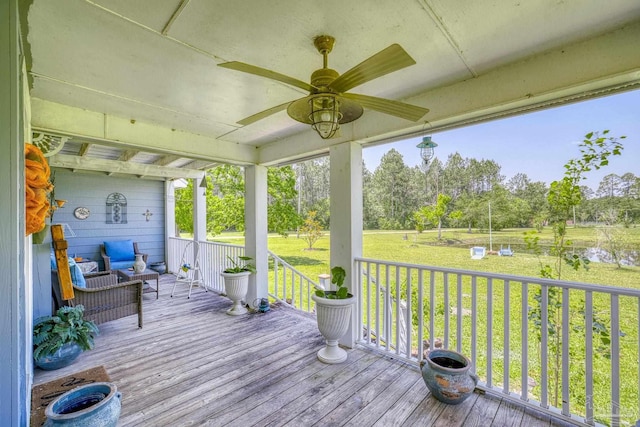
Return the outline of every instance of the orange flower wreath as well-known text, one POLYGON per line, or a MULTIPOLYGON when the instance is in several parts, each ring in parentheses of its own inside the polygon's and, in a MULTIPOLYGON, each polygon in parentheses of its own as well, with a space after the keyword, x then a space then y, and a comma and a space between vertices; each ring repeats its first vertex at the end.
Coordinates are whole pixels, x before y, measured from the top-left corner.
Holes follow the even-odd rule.
POLYGON ((40 231, 45 228, 45 218, 49 216, 50 212, 50 204, 48 195, 53 190, 53 186, 49 180, 50 176, 50 169, 46 159, 40 149, 33 144, 25 143, 25 199, 26 215, 25 226, 27 235, 40 231))

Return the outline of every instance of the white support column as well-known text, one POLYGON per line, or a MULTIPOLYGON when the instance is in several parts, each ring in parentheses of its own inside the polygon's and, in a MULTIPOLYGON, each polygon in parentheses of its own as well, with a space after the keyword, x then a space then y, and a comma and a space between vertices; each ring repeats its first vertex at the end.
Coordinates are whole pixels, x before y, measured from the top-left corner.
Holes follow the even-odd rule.
POLYGON ((250 276, 249 288, 246 302, 251 303, 257 298, 266 298, 268 294, 268 262, 267 225, 267 167, 255 165, 245 167, 245 255, 254 258, 257 273, 250 276))
POLYGON ((164 185, 165 203, 164 213, 165 221, 165 242, 164 259, 168 269, 169 267, 169 238, 177 236, 175 217, 175 188, 173 180, 166 180, 164 185))
MULTIPOLYGON (((359 144, 350 142, 330 147, 330 267, 341 266, 345 269, 346 275, 345 283, 349 286, 349 292, 358 297, 359 291, 354 285, 354 257, 362 256, 362 220, 363 210, 362 187, 362 148, 359 144)), ((356 311, 354 306, 351 323, 348 332, 340 340, 341 345, 351 348, 355 345, 355 341, 358 337, 356 311)))
POLYGON ((23 128, 28 126, 24 117, 27 102, 22 89, 27 76, 20 73, 22 58, 20 46, 18 0, 0 1, 0 81, 0 183, 0 197, 2 201, 0 205, 0 269, 4 278, 0 283, 0 359, 0 384, 0 417, 3 425, 28 426, 32 380, 32 312, 33 284, 29 275, 32 267, 30 254, 31 238, 25 238, 24 144, 26 136, 23 128))
POLYGON ((176 224, 175 219, 175 188, 173 180, 166 180, 165 183, 165 225, 166 247, 168 244, 168 238, 177 236, 176 224))
POLYGON ((207 237, 206 226, 207 222, 206 211, 206 188, 199 187, 203 178, 193 179, 193 218, 194 240, 199 241, 206 241, 207 237))

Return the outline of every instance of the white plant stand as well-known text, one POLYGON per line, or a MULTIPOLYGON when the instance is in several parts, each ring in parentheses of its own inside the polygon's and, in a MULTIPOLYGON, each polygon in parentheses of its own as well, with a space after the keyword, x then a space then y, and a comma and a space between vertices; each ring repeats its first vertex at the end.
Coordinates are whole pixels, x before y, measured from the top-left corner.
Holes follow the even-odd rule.
POLYGON ((236 316, 245 314, 249 311, 242 305, 242 301, 247 297, 249 277, 252 273, 248 271, 245 272, 237 273, 221 273, 221 275, 224 279, 225 287, 225 292, 228 298, 232 300, 233 304, 231 308, 225 312, 229 315, 236 316))
POLYGON ((348 356, 346 351, 338 346, 338 341, 347 331, 351 317, 352 308, 355 303, 355 298, 351 297, 346 299, 328 299, 312 294, 312 298, 316 304, 316 313, 318 328, 320 332, 326 340, 326 346, 317 352, 317 356, 320 361, 330 364, 335 364, 344 362, 348 356))

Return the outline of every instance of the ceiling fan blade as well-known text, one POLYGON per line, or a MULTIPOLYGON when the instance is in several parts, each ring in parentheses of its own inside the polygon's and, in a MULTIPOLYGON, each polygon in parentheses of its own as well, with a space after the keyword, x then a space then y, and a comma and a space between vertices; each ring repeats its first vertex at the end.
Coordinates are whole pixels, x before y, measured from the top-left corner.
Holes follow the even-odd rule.
POLYGON ((297 87, 306 91, 310 92, 316 88, 309 84, 300 80, 285 75, 271 70, 236 61, 222 63, 217 66, 243 72, 264 77, 285 83, 292 86, 297 87))
POLYGON ((245 126, 253 123, 274 114, 286 109, 291 102, 286 102, 288 103, 281 104, 277 106, 267 109, 245 118, 237 122, 239 124, 245 126))
POLYGON ((415 60, 398 44, 393 44, 370 57, 341 75, 329 84, 329 88, 338 93, 343 93, 353 88, 369 81, 387 74, 415 64, 415 60))
POLYGON ((429 109, 408 104, 402 102, 375 97, 358 94, 344 93, 341 96, 355 101, 361 104, 363 107, 412 121, 417 121, 430 111, 429 109))

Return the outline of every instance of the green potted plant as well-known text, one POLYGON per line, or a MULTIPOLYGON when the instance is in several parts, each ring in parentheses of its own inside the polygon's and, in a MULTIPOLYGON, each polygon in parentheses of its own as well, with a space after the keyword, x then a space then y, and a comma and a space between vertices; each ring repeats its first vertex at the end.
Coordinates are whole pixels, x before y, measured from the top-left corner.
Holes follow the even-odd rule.
POLYGON ((77 358, 82 351, 93 349, 95 336, 100 332, 94 322, 83 319, 84 308, 81 304, 74 307, 64 306, 57 310, 56 315, 43 317, 36 320, 33 330, 33 355, 36 366, 47 371, 61 368, 70 364, 77 358))
POLYGON ((241 303, 245 299, 248 289, 249 276, 257 271, 255 266, 249 262, 253 259, 247 256, 238 256, 237 260, 229 256, 227 256, 231 263, 231 267, 226 268, 221 274, 224 279, 225 287, 225 292, 228 298, 232 300, 233 304, 231 308, 227 310, 227 314, 235 316, 245 314, 249 311, 241 303))
POLYGON ((339 266, 331 268, 331 283, 336 286, 336 290, 318 289, 312 297, 316 305, 316 313, 318 328, 326 341, 326 346, 317 352, 317 356, 320 361, 331 364, 340 363, 347 359, 347 353, 338 346, 338 341, 347 331, 351 317, 352 308, 355 302, 353 295, 348 292, 348 288, 344 284, 346 274, 345 270, 339 266))

